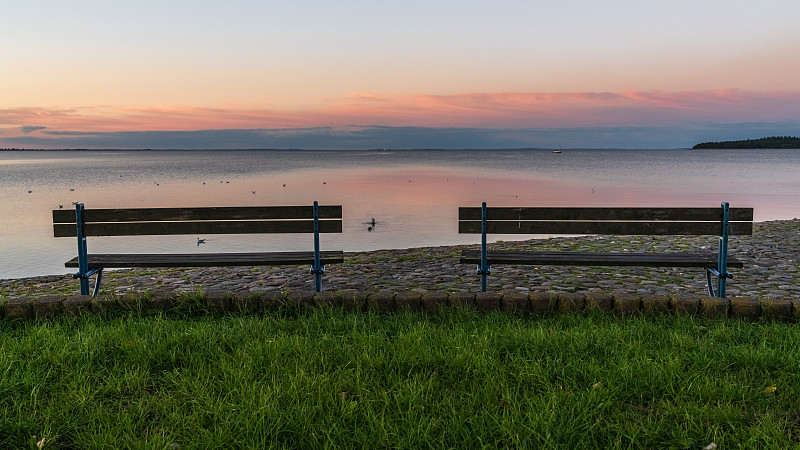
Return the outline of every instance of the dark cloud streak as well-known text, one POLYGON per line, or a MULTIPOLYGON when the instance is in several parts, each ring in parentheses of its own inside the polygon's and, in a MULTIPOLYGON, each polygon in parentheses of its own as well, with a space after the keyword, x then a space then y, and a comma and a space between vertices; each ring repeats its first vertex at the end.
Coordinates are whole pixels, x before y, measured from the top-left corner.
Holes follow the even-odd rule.
POLYGON ((42 126, 21 126, 20 129, 22 133, 27 134, 31 133, 35 131, 46 129, 48 127, 42 126))
POLYGON ((180 131, 92 132, 45 130, 31 136, 30 132, 43 129, 43 127, 27 127, 31 130, 24 136, 0 138, 0 147, 37 148, 133 149, 137 148, 158 149, 358 149, 384 148, 403 149, 436 148, 440 149, 519 148, 548 148, 560 146, 567 148, 669 148, 690 147, 699 142, 755 138, 773 135, 800 135, 800 121, 774 123, 690 123, 672 126, 641 126, 497 129, 369 126, 344 128, 320 127, 288 129, 243 129, 180 131))

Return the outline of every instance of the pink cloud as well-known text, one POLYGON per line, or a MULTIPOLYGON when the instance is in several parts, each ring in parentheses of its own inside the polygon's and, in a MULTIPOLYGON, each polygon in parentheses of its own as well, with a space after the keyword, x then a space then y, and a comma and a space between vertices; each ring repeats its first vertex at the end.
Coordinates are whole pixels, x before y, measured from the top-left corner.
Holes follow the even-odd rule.
POLYGON ((389 95, 371 92, 355 92, 338 99, 328 99, 315 108, 304 110, 282 110, 236 107, 196 108, 164 106, 132 107, 97 106, 66 108, 16 108, 0 109, 0 127, 46 127, 53 130, 74 131, 163 131, 176 130, 297 128, 321 126, 344 127, 354 125, 505 128, 607 126, 674 124, 692 121, 735 122, 739 121, 796 120, 800 115, 800 92, 750 92, 728 89, 720 90, 676 92, 651 91, 552 93, 520 92, 490 93, 468 93, 453 95, 389 95))

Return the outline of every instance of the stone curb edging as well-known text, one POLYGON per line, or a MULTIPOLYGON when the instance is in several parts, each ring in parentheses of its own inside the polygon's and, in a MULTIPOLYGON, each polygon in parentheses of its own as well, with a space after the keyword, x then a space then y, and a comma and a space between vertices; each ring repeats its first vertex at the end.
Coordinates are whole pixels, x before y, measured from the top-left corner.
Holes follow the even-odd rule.
POLYGON ((665 314, 687 315, 718 319, 730 318, 751 321, 761 319, 787 321, 800 321, 800 299, 755 299, 747 297, 735 297, 727 299, 706 296, 666 295, 641 296, 627 293, 611 294, 534 292, 529 294, 514 292, 481 292, 477 293, 432 291, 428 292, 366 292, 355 290, 343 290, 334 292, 282 292, 254 294, 244 297, 225 292, 210 292, 201 296, 176 294, 137 297, 131 296, 100 296, 93 298, 86 296, 48 296, 35 299, 12 299, 0 306, 0 318, 11 320, 27 320, 88 313, 100 314, 111 311, 133 311, 147 309, 162 310, 207 311, 219 313, 236 312, 252 312, 290 306, 341 307, 347 310, 386 313, 402 311, 434 312, 445 307, 466 307, 482 312, 501 311, 516 315, 566 313, 589 311, 601 311, 623 316, 665 314))

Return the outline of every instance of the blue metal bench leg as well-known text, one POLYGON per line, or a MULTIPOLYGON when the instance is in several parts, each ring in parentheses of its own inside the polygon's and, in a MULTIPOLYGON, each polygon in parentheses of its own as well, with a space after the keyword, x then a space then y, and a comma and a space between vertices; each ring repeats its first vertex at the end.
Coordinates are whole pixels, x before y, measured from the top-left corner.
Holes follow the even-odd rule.
POLYGON ((712 269, 707 269, 706 273, 707 275, 707 287, 709 295, 710 296, 715 296, 713 283, 712 278, 712 269))
POLYGON ((89 295, 90 291, 89 282, 89 277, 91 274, 88 268, 88 261, 86 237, 83 226, 83 218, 84 204, 80 203, 75 203, 76 209, 76 227, 78 258, 78 272, 72 276, 75 278, 79 278, 80 280, 81 295, 89 295))
POLYGON ((729 273, 722 275, 715 269, 707 269, 707 283, 709 295, 718 297, 725 298, 726 279, 732 279, 733 275, 729 273), (716 294, 714 287, 713 277, 717 277, 717 285, 716 294))
POLYGON ((721 298, 725 298, 726 294, 726 280, 733 277, 727 270, 728 239, 729 233, 729 224, 730 216, 729 203, 725 202, 721 203, 722 211, 722 229, 719 238, 718 263, 716 269, 707 269, 707 279, 709 295, 721 298), (713 284, 712 275, 717 277, 717 288, 715 295, 713 284))
POLYGON ((72 275, 73 278, 77 278, 80 280, 81 290, 81 295, 90 295, 90 291, 91 290, 91 296, 94 297, 98 294, 101 286, 102 278, 102 268, 97 269, 93 269, 84 273, 79 272, 72 275), (92 275, 96 275, 95 285, 93 289, 90 288, 89 280, 92 275))
POLYGON ((316 292, 321 292, 321 279, 324 272, 324 266, 321 264, 319 238, 319 225, 318 202, 314 200, 313 207, 313 215, 314 237, 314 261, 310 272, 315 275, 315 288, 316 292))
POLYGON ((97 269, 97 273, 96 271, 97 276, 95 282, 95 286, 92 293, 92 297, 96 297, 100 289, 102 278, 102 269, 97 269))
POLYGON ((491 268, 487 262, 487 221, 487 209, 486 202, 482 203, 481 242, 481 262, 477 269, 477 273, 481 275, 481 291, 486 293, 487 285, 487 277, 491 272, 491 268))
POLYGON ((81 295, 90 295, 90 289, 89 278, 93 275, 97 275, 94 288, 90 296, 95 297, 98 293, 101 285, 102 277, 102 268, 89 270, 88 265, 89 265, 86 238, 85 232, 83 226, 83 220, 84 204, 80 203, 75 203, 76 209, 76 217, 78 256, 78 272, 73 275, 73 278, 78 278, 80 282, 81 295))

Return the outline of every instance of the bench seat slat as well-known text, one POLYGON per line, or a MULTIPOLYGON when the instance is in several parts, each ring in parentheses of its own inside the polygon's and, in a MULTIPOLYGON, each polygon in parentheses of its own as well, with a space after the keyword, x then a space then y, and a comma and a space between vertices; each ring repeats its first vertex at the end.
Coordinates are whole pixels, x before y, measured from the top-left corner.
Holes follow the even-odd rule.
MULTIPOLYGON (((565 221, 586 220, 601 220, 605 221, 622 220, 640 220, 651 221, 655 220, 672 221, 722 221, 722 213, 720 208, 684 207, 649 208, 637 207, 610 207, 606 208, 598 207, 488 207, 487 212, 488 220, 561 220, 565 221)), ((753 221, 753 208, 730 208, 730 221, 753 221)), ((459 220, 481 220, 481 207, 459 207, 459 220)))
MULTIPOLYGON (((196 235, 213 234, 274 233, 313 233, 313 220, 304 220, 250 221, 215 221, 193 222, 130 222, 108 223, 86 223, 83 230, 87 236, 130 236, 153 235, 196 235)), ((342 233, 342 220, 320 220, 320 233, 342 233)), ((76 236, 76 228, 74 224, 54 224, 54 237, 67 237, 76 236)))
MULTIPOLYGON (((638 266, 661 267, 717 267, 717 253, 634 253, 630 252, 610 253, 556 252, 500 251, 487 251, 487 264, 553 265, 608 266, 638 266)), ((460 263, 480 264, 480 250, 463 250, 460 259, 460 263)), ((728 256, 728 267, 743 267, 743 263, 738 259, 728 256)))
MULTIPOLYGON (((106 268, 152 267, 205 267, 238 266, 285 265, 313 264, 314 259, 314 251, 305 251, 303 252, 273 252, 251 253, 202 253, 180 254, 88 254, 89 269, 106 268)), ((322 264, 334 264, 343 262, 343 251, 321 251, 320 256, 322 264)), ((65 267, 78 267, 78 258, 76 257, 65 263, 65 267)))
MULTIPOLYGON (((600 234, 605 235, 720 235, 722 225, 718 222, 665 222, 661 221, 645 222, 567 221, 499 221, 487 220, 487 234, 532 234, 555 235, 563 234, 570 235, 600 234)), ((731 222, 729 235, 752 235, 752 222, 731 222)), ((466 234, 481 234, 481 220, 476 221, 459 221, 459 233, 466 234)))
MULTIPOLYGON (((84 222, 133 222, 166 221, 230 220, 257 220, 280 219, 307 219, 312 216, 312 206, 301 206, 228 207, 165 208, 97 209, 85 209, 83 213, 84 222)), ((318 214, 320 219, 342 219, 342 205, 318 206, 318 214)), ((75 212, 67 210, 53 210, 53 223, 70 223, 75 224, 75 212)))

